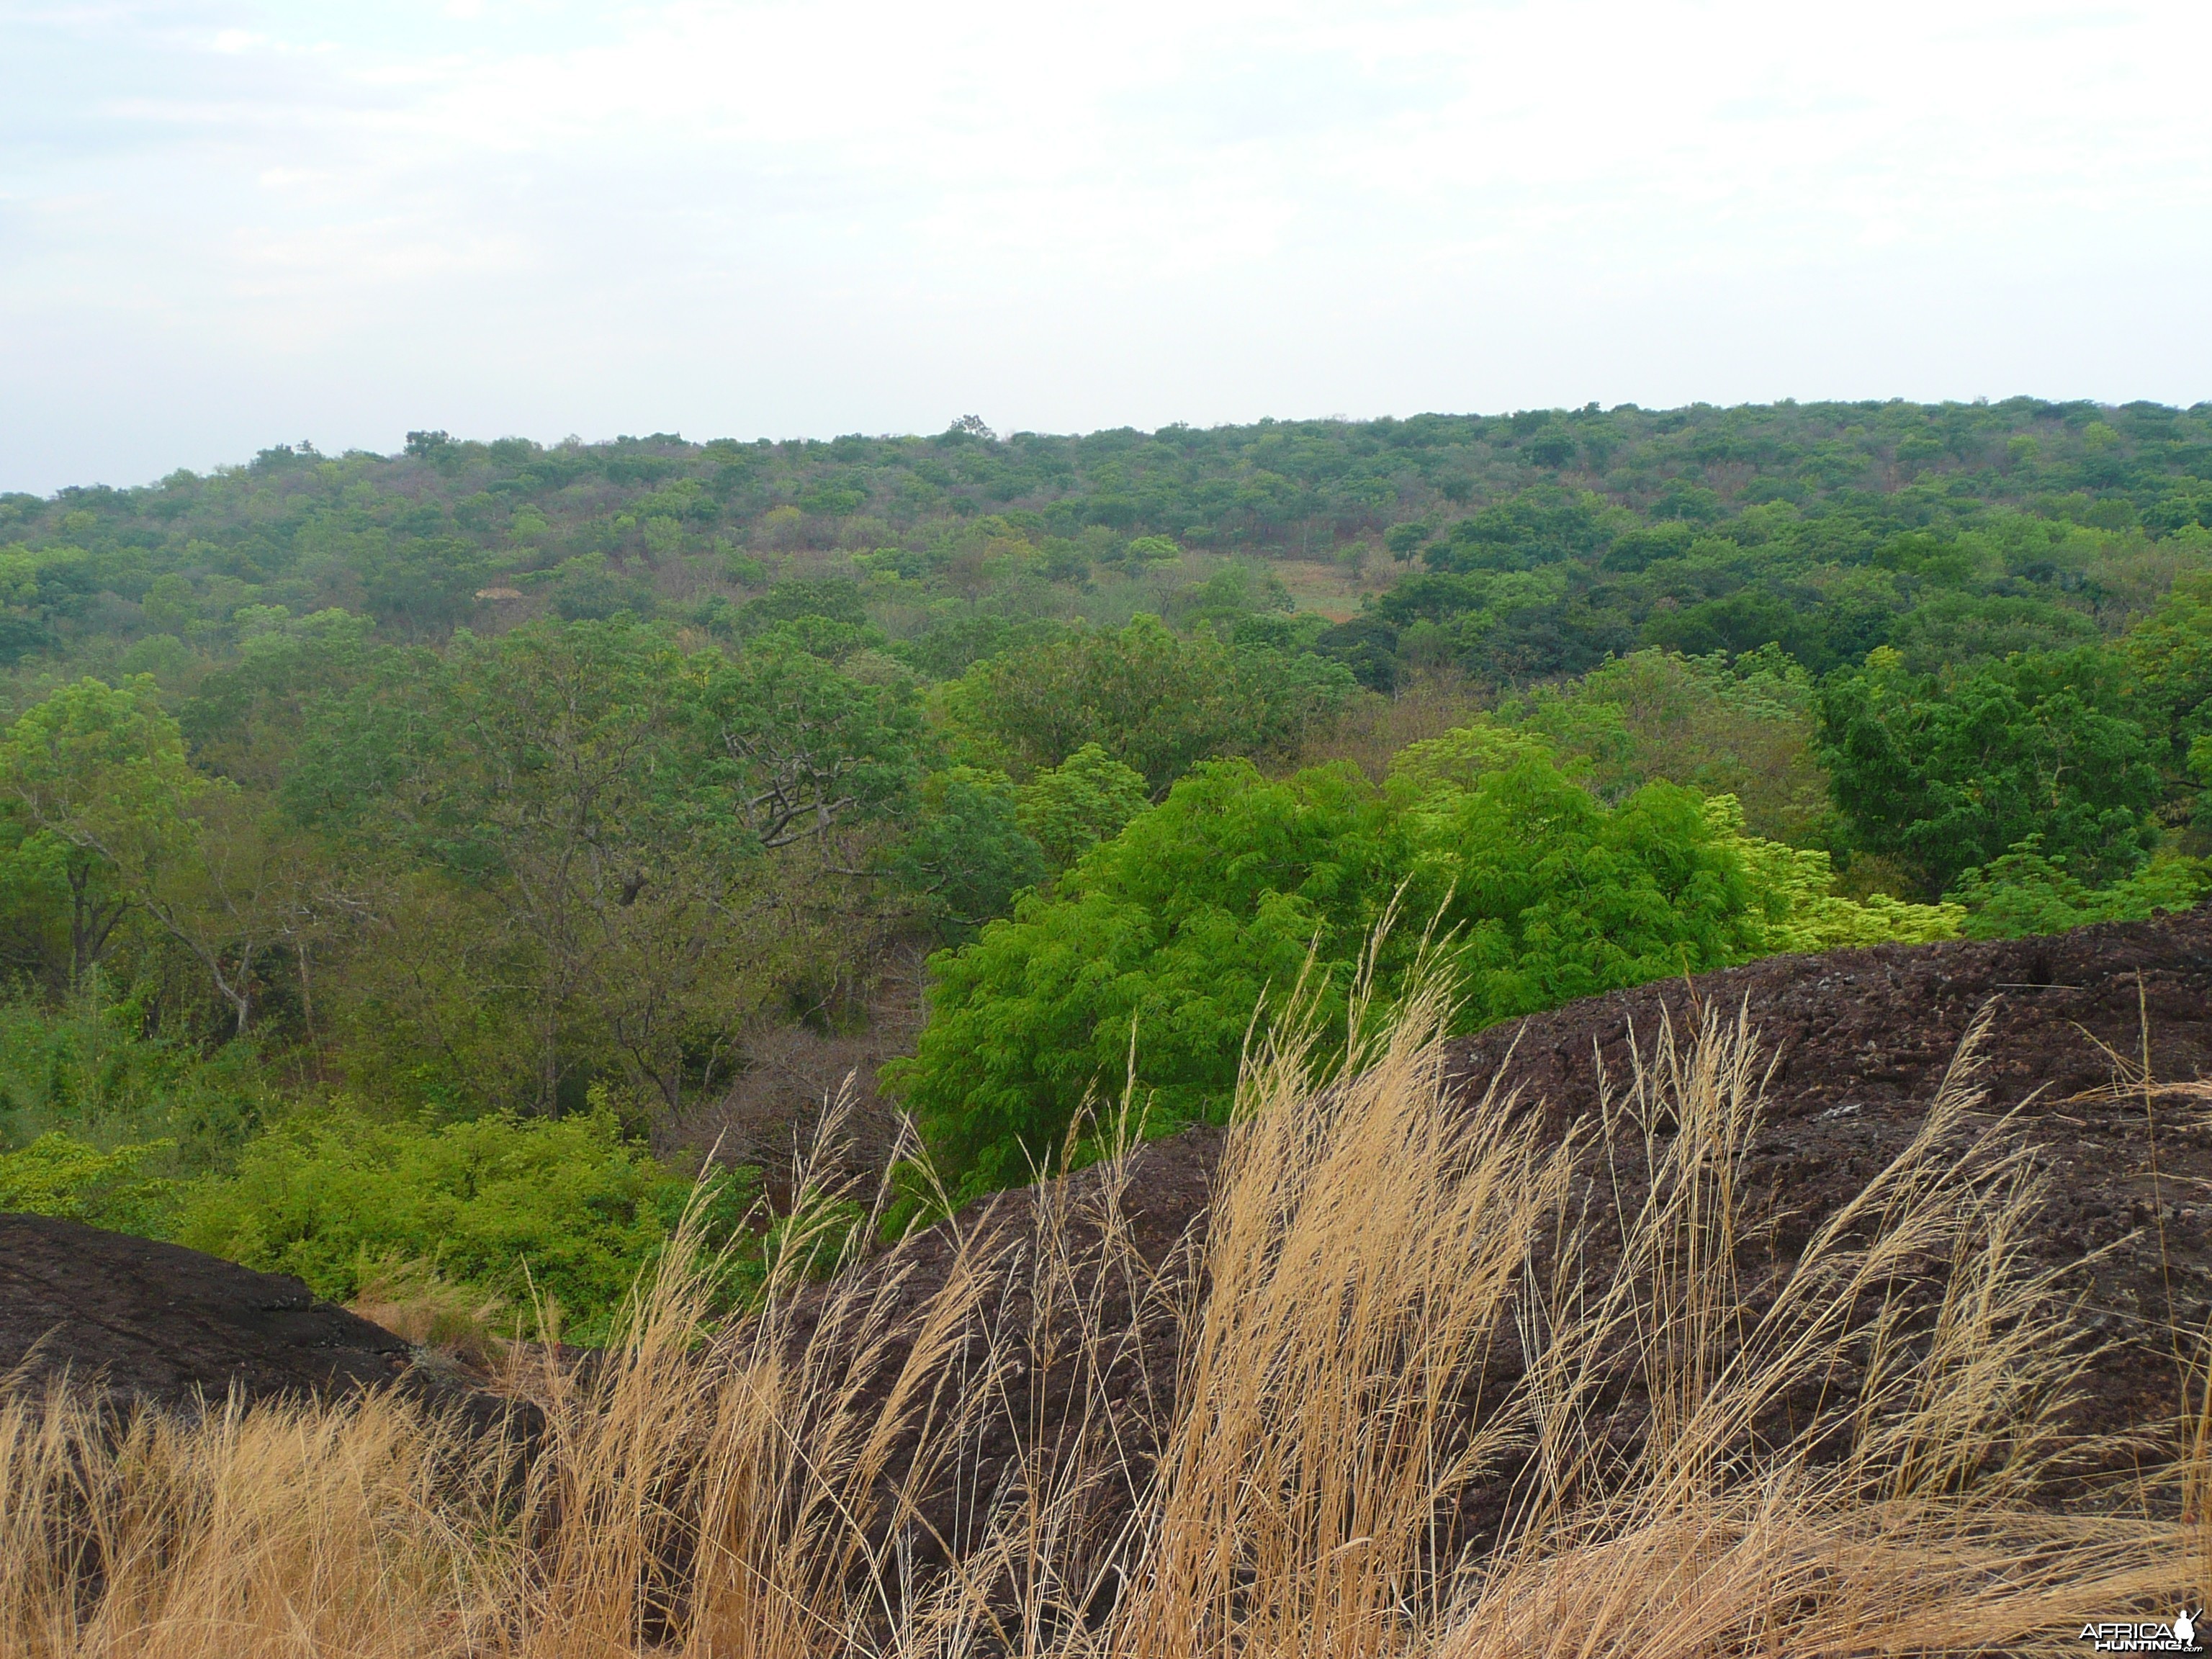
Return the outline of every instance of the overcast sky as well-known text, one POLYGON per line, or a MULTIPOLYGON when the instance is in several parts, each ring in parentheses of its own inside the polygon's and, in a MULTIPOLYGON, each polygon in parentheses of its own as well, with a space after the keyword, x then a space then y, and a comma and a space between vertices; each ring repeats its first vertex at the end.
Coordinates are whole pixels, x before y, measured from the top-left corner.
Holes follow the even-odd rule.
POLYGON ((559 3, 558 0, 265 3, 236 0, 0 0, 0 489, 141 482, 290 441, 392 451, 410 427, 552 439, 677 429, 690 438, 931 430, 974 411, 1003 431, 1556 405, 1843 397, 2212 398, 2212 3, 1980 0, 1541 0, 1524 4, 1118 0, 1114 4, 559 3))

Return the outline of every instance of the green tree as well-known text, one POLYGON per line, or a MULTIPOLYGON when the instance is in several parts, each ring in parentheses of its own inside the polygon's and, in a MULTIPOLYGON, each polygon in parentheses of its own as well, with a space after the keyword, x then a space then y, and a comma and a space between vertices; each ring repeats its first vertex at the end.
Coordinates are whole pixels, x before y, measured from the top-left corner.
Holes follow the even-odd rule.
POLYGON ((627 613, 637 618, 651 618, 657 607, 651 585, 640 574, 611 568, 604 554, 594 552, 563 561, 556 568, 550 594, 552 610, 568 621, 603 621, 627 613))
POLYGON ((1551 484, 1531 488, 1455 524, 1443 538, 1425 550, 1425 563, 1436 571, 1523 570, 1592 554, 1610 540, 1597 498, 1551 484))
POLYGON ((14 663, 25 654, 60 643, 54 623, 84 611, 94 586, 94 562, 82 549, 64 544, 34 550, 22 546, 0 547, 0 666, 14 663))
POLYGON ((699 780, 761 848, 778 848, 824 836, 842 823, 880 819, 906 801, 919 775, 921 712, 904 686, 864 684, 810 652, 788 648, 772 637, 732 658, 704 652, 691 659, 684 710, 691 736, 709 755, 699 780))
POLYGON ((1225 646, 1207 631, 1181 639, 1154 617, 1139 615, 1121 630, 1091 630, 983 663, 963 683, 956 707, 963 720, 994 738, 1030 768, 1054 768, 1086 744, 1095 744, 1143 775, 1156 797, 1199 760, 1230 754, 1254 755, 1287 748, 1317 720, 1342 705, 1356 684, 1343 665, 1310 655, 1225 646))
POLYGON ((920 901, 940 937, 955 940, 970 937, 986 921, 1008 913, 1016 894, 1043 879, 1047 865, 1037 843, 1018 821, 1016 789, 1004 774, 956 765, 927 777, 918 793, 916 821, 890 859, 890 869, 920 901))
POLYGON ((1890 642, 1899 649, 1908 671, 1933 673, 1978 659, 2000 659, 2017 653, 2055 651, 2096 642, 2100 634, 2094 617, 2034 596, 1983 595, 1948 592, 1936 594, 1896 621, 1890 631, 1890 642))
POLYGON ((1374 922, 1405 860, 1382 796, 1348 772, 1324 771, 1270 785, 1242 761, 1202 764, 1168 797, 1062 878, 1053 896, 1024 896, 1012 919, 988 926, 977 943, 932 958, 931 1015, 915 1057, 885 1070, 964 1194, 1016 1182, 1053 1157, 1070 1121, 1097 1092, 1116 1089, 1133 1040, 1140 1082, 1163 1121, 1200 1117, 1233 1088, 1238 1047, 1263 992, 1287 994, 1318 933, 1338 960, 1374 922))
POLYGON ((333 709, 291 781, 290 795, 303 816, 358 842, 428 865, 455 882, 497 894, 495 914, 523 980, 496 1003, 531 1030, 539 1107, 553 1108, 586 1048, 625 1048, 636 1068, 681 1099, 682 1012, 692 992, 717 993, 718 917, 736 904, 743 840, 736 825, 712 811, 678 735, 682 661, 653 634, 621 623, 584 623, 523 629, 492 642, 462 635, 442 659, 424 655, 398 665, 333 709))
POLYGON ((775 582, 766 595, 746 603, 738 611, 738 631, 745 635, 754 635, 781 623, 811 618, 860 627, 868 622, 866 603, 857 585, 848 580, 834 578, 822 580, 787 580, 775 582))
POLYGON ((2129 712, 2118 658, 2099 647, 2063 653, 2017 656, 1941 675, 1911 675, 1890 650, 1875 652, 1864 669, 1826 685, 1819 702, 1820 752, 1857 846, 1900 860, 1919 874, 1930 895, 1943 893, 1965 870, 1989 864, 2034 835, 2084 878, 2100 884, 2132 871, 2156 837, 2153 814, 2161 797, 2158 747, 2129 712))
POLYGON ((1738 798, 1754 832, 1798 843, 1820 836, 1831 815, 1826 779, 1814 755, 1814 684, 1796 661, 1777 647, 1727 659, 1719 656, 1697 658, 1646 649, 1605 664, 1579 680, 1506 699, 1497 711, 1498 720, 1542 736, 1562 755, 1589 757, 1591 786, 1603 800, 1619 801, 1648 781, 1664 780, 1738 798))
POLYGON ((80 983, 98 958, 125 900, 141 908, 198 961, 243 1034, 252 1017, 256 951, 283 923, 270 918, 284 907, 272 896, 286 878, 267 856, 253 858, 235 834, 210 839, 204 832, 211 821, 234 831, 259 815, 228 787, 199 776, 188 764, 179 724, 161 708, 152 677, 138 675, 113 688, 90 678, 64 687, 21 715, 0 744, 0 775, 27 822, 64 847, 58 866, 71 898, 71 984, 80 983))
POLYGON ((179 723, 198 767, 264 791, 279 787, 295 759, 317 704, 361 683, 372 671, 378 656, 371 619, 336 609, 282 623, 240 641, 237 662, 204 675, 179 712, 179 723))
POLYGON ((75 994, 54 1002, 27 994, 0 1001, 0 1147, 58 1132, 105 1148, 160 1142, 173 1151, 157 1159, 162 1174, 194 1173, 225 1161, 259 1126, 280 1097, 252 1042, 228 1042, 208 1049, 182 1031, 160 1029, 155 1019, 160 979, 150 975, 142 991, 115 996, 98 975, 75 994))
POLYGON ((2153 612, 2131 629, 2123 645, 2140 690, 2140 702, 2151 731, 2167 745, 2166 765, 2176 772, 2186 768, 2191 744, 2212 733, 2212 572, 2184 573, 2153 612))
POLYGON ((0 814, 0 947, 7 969, 53 984, 66 994, 83 986, 105 959, 130 909, 130 897, 112 866, 95 851, 26 822, 19 805, 0 814))
POLYGON ((402 659, 331 708, 289 787, 295 808, 306 820, 435 871, 459 887, 496 897, 483 913, 507 939, 508 987, 484 986, 487 1013, 526 1024, 536 1057, 536 1103, 550 1108, 601 1053, 676 1109, 692 1089, 728 1073, 745 1013, 762 1004, 811 941, 799 915, 827 860, 806 867, 794 850, 902 801, 912 781, 917 715, 897 689, 860 686, 811 654, 782 650, 684 654, 651 628, 619 622, 532 626, 489 641, 463 634, 443 655, 402 659))
POLYGON ((1075 864, 1091 847, 1113 839, 1150 805, 1144 777, 1093 743, 1078 749, 1058 766, 1040 770, 1016 791, 1018 823, 1040 848, 1048 868, 1056 873, 1075 864))
MULTIPOLYGON (((1023 1179, 1032 1164, 1048 1161, 1085 1101, 1117 1091, 1127 1065, 1156 1125, 1219 1115, 1231 1097, 1241 1047, 1255 1018, 1278 1012, 1314 953, 1326 1006, 1341 1011, 1352 964, 1395 895, 1411 917, 1443 914, 1473 1025, 1638 981, 1739 959, 1761 939, 1764 915, 1739 854, 1692 792, 1655 785, 1611 811, 1539 754, 1466 780, 1378 790, 1348 767, 1321 768, 1272 783, 1243 762, 1207 763, 1062 877, 1050 897, 1031 894, 971 945, 932 958, 931 1015, 915 1058, 888 1069, 939 1158, 969 1193, 1023 1179)), ((1387 986, 1408 962, 1419 926, 1394 935, 1382 962, 1387 986)))
POLYGON ((467 618, 477 607, 475 595, 493 568, 486 555, 470 542, 453 537, 421 538, 407 534, 390 535, 378 528, 355 539, 343 556, 355 571, 367 607, 382 626, 403 638, 421 640, 440 637, 467 618))

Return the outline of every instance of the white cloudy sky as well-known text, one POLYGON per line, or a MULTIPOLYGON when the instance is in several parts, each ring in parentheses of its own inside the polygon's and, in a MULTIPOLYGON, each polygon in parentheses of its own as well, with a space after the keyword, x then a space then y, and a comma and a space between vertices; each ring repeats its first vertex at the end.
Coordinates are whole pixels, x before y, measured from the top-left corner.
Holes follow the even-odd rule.
POLYGON ((246 0, 0 0, 0 489, 140 481, 292 440, 392 450, 412 426, 552 438, 674 428, 693 437, 931 429, 971 410, 1005 430, 1607 403, 1880 395, 2212 398, 2212 4, 2203 0, 1117 0, 1117 3, 562 3, 561 0, 261 3, 246 0))

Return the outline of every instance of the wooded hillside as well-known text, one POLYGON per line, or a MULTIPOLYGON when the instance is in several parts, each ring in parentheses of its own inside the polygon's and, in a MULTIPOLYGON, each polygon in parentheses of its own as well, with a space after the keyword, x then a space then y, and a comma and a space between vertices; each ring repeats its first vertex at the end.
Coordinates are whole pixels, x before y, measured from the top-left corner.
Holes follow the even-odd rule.
POLYGON ((176 1237, 351 1297, 380 1274, 438 1273, 519 1304, 518 1261, 592 1332, 663 1237, 709 1145, 737 1165, 709 1177, 726 1230, 765 1186, 786 1209, 794 1132, 852 1073, 860 1162, 890 1157, 893 1103, 915 1115, 944 1193, 914 1174, 912 1207, 1013 1182, 1127 1105, 1155 1129, 1225 1113, 1245 1033, 1305 994, 1340 1011, 1377 922, 1401 917, 1374 965, 1387 1000, 1432 921, 1462 989, 1462 1028, 1642 981, 1832 945, 2027 933, 2188 906, 2207 885, 2197 805, 2212 757, 2212 410, 2018 400, 1993 404, 1823 404, 1565 411, 1000 437, 972 416, 932 437, 539 444, 415 433, 395 456, 279 447, 214 475, 0 501, 0 1201, 176 1237))

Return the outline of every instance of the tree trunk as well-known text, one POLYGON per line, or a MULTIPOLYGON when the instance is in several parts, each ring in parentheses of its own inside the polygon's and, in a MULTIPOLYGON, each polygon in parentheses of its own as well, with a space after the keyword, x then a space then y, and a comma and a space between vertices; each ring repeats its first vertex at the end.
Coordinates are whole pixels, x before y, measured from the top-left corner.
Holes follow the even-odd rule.
POLYGON ((65 877, 71 896, 70 992, 76 994, 104 955, 106 943, 127 907, 128 900, 118 899, 104 906, 93 900, 88 890, 92 872, 88 865, 72 864, 65 877))

